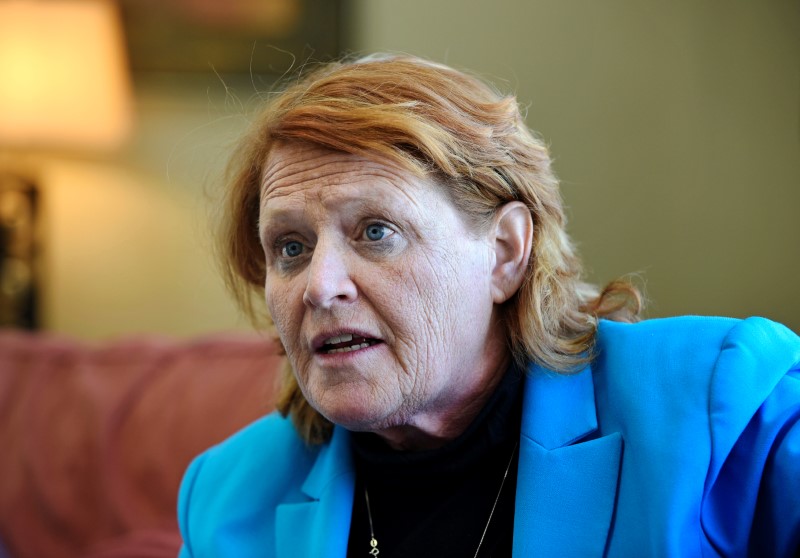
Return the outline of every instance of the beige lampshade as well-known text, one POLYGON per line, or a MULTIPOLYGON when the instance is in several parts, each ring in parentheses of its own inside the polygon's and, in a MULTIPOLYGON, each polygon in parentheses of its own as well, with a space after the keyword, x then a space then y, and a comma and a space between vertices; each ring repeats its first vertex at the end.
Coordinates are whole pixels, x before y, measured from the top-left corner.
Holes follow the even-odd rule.
POLYGON ((0 0, 0 147, 28 148, 104 149, 118 146, 128 133, 131 123, 131 91, 121 29, 115 4, 104 0, 0 0))

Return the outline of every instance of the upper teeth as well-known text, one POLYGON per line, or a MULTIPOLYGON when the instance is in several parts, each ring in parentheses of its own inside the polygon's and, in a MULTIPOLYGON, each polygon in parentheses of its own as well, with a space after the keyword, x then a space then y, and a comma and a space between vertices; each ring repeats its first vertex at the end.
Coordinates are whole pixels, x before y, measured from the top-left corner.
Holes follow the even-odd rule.
POLYGON ((344 334, 340 336, 335 336, 326 340, 324 344, 334 344, 351 341, 353 339, 353 335, 348 333, 349 334, 344 334))

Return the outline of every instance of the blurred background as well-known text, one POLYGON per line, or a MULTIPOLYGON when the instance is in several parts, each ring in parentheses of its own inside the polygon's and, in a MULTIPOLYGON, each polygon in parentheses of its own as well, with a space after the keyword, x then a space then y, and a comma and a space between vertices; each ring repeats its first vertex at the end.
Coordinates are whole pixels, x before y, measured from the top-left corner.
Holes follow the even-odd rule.
POLYGON ((42 329, 93 341, 144 332, 186 337, 212 331, 250 329, 224 290, 211 255, 211 227, 226 157, 276 79, 309 60, 327 60, 343 54, 381 51, 413 53, 477 72, 516 96, 527 111, 527 123, 550 143, 570 217, 570 231, 580 247, 590 280, 599 284, 633 272, 647 292, 649 317, 677 314, 764 315, 800 331, 800 19, 799 0, 560 1, 556 0, 226 0, 0 0, 0 325, 42 329))

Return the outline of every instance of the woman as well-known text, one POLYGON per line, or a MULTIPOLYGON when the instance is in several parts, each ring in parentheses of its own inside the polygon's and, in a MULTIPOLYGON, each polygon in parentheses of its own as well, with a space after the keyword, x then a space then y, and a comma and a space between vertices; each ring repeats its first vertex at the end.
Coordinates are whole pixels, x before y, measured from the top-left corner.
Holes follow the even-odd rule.
POLYGON ((635 290, 617 282, 600 293, 581 281, 579 262, 566 232, 561 199, 546 147, 525 126, 515 101, 468 75, 414 57, 376 57, 322 67, 274 97, 242 146, 227 201, 227 228, 222 238, 232 287, 246 308, 254 312, 253 291, 264 299, 290 363, 276 415, 268 416, 197 458, 183 480, 179 509, 185 556, 581 556, 790 556, 800 544, 800 339, 783 327, 765 320, 686 318, 635 322, 640 304, 635 290))

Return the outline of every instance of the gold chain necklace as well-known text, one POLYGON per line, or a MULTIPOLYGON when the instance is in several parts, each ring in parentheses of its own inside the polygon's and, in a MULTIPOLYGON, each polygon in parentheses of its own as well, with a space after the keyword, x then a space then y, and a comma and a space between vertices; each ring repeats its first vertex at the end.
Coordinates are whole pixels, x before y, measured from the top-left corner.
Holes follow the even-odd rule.
MULTIPOLYGON (((473 558, 477 558, 478 555, 491 521, 502 491, 515 454, 519 444, 517 441, 513 449, 506 468, 498 491, 482 534, 477 548, 473 558)), ((370 506, 368 491, 366 487, 364 491, 370 529, 370 545, 371 549, 369 553, 372 557, 377 557, 379 553, 378 542, 375 536, 370 506)))

